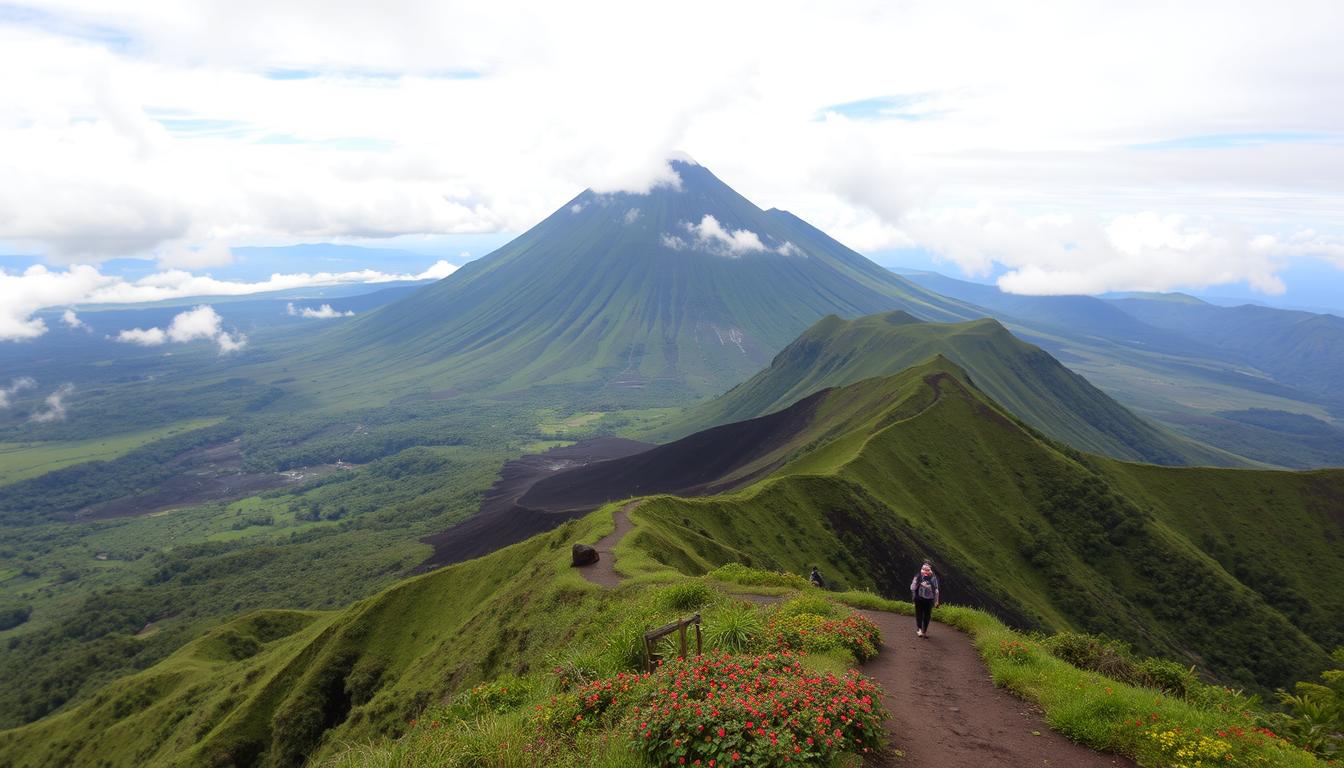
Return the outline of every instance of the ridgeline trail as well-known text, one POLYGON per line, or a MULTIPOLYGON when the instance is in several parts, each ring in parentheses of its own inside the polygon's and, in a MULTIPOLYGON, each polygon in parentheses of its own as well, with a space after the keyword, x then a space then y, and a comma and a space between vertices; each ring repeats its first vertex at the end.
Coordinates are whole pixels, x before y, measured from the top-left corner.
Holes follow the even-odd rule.
MULTIPOLYGON (((883 639, 878 657, 863 665, 862 671, 882 686, 884 703, 890 716, 884 725, 892 751, 885 764, 896 767, 981 768, 1000 766, 1007 768, 1109 768, 1135 765, 1124 757, 1103 754, 1074 743, 1048 727, 1039 708, 994 685, 970 637, 950 626, 935 621, 927 639, 915 637, 913 618, 889 612, 862 610, 858 611, 879 626, 883 639)), ((614 547, 634 526, 628 515, 638 502, 629 502, 613 514, 615 529, 595 544, 600 560, 579 570, 586 579, 607 589, 619 586, 621 578, 614 568, 614 547)), ((741 595, 754 602, 773 602, 779 598, 741 595)))

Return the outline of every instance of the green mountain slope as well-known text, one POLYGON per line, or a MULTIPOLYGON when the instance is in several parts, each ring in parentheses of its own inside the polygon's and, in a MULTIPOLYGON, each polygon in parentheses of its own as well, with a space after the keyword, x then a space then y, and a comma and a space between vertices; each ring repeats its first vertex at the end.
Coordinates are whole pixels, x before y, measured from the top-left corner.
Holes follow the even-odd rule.
MULTIPOLYGON (((1275 686, 1311 676, 1328 662, 1324 649, 1344 641, 1344 551, 1336 544, 1344 535, 1344 473, 1165 468, 1094 458, 1044 440, 993 404, 953 362, 937 358, 895 376, 872 378, 819 394, 789 458, 767 476, 733 493, 697 498, 654 496, 631 514, 637 526, 622 545, 621 563, 640 590, 639 574, 669 567, 694 575, 733 561, 799 573, 818 563, 835 584, 904 595, 912 569, 927 555, 938 564, 949 600, 986 607, 1017 626, 1104 631, 1242 685, 1275 686)), ((603 593, 566 568, 569 543, 593 540, 612 525, 603 511, 487 556, 412 579, 337 613, 256 613, 221 627, 148 670, 110 683, 100 693, 66 711, 0 735, 0 765, 296 765, 305 755, 326 753, 351 739, 397 733, 424 703, 480 680, 553 662, 574 642, 617 637, 628 618, 630 591, 603 593)))
POLYGON ((682 395, 716 393, 754 371, 806 327, 828 313, 853 316, 902 307, 925 319, 960 319, 983 314, 956 301, 945 299, 894 275, 789 214, 761 210, 697 164, 674 161, 680 185, 656 187, 646 194, 598 194, 587 190, 508 245, 403 300, 344 324, 308 353, 301 367, 316 366, 347 390, 376 380, 381 390, 394 392, 453 389, 502 391, 548 385, 625 392, 648 390, 682 395))
POLYGON ((1243 361, 1269 373, 1282 383, 1339 404, 1344 404, 1338 385, 1344 374, 1344 317, 1250 305, 1223 307, 1199 301, 1173 301, 1147 297, 1130 297, 1109 302, 1148 325, 1179 333, 1238 360, 1243 361))
POLYGON ((1154 467, 1097 459, 1041 439, 986 398, 954 364, 939 359, 894 377, 870 379, 831 391, 815 413, 867 411, 867 421, 801 453, 765 480, 734 493, 691 499, 659 496, 639 510, 665 532, 651 548, 684 568, 704 569, 741 557, 799 573, 819 560, 846 583, 871 585, 901 595, 921 557, 932 556, 940 563, 951 592, 1029 625, 1082 628, 1125 638, 1147 649, 1186 658, 1229 679, 1255 685, 1278 685, 1295 671, 1325 664, 1325 650, 1344 639, 1338 618, 1344 615, 1344 553, 1337 545, 1343 532, 1344 471, 1288 472, 1154 467))
POLYGON ((1183 294, 1125 294, 1107 298, 1084 296, 1025 296, 1004 293, 996 287, 963 281, 932 273, 914 273, 906 277, 931 291, 985 308, 1022 338, 1042 347, 1137 413, 1204 443, 1265 464, 1297 468, 1344 465, 1344 406, 1336 383, 1344 372, 1344 320, 1334 316, 1254 306, 1220 307, 1183 294))
POLYGON ((1118 458, 1163 464, 1246 465, 1240 458, 1165 431, 1141 419, 1037 347, 1020 340, 994 319, 954 324, 924 323, 906 313, 898 311, 846 321, 834 316, 824 318, 778 354, 767 368, 717 399, 695 407, 673 429, 680 434, 750 418, 778 409, 823 388, 846 385, 871 377, 895 373, 936 355, 944 355, 965 370, 980 389, 1020 419, 1051 437, 1081 449, 1118 458))

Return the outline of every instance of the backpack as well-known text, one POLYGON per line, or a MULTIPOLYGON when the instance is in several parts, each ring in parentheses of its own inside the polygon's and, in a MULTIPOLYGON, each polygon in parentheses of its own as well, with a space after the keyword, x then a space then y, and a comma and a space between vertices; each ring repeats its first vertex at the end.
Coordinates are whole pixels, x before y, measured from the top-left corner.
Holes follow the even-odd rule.
POLYGON ((917 594, 920 599, 934 599, 935 595, 935 588, 933 582, 934 576, 925 579, 921 577, 916 577, 917 585, 917 594))

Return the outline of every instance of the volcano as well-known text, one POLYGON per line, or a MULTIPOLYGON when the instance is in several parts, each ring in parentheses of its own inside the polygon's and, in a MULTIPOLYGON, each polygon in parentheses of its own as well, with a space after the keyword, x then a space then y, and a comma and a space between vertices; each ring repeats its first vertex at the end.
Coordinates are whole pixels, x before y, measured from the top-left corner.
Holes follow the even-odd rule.
POLYGON ((695 162, 671 160, 676 181, 642 194, 583 192, 520 237, 442 280, 337 330, 326 350, 354 369, 378 372, 388 390, 505 392, 546 387, 620 393, 658 392, 660 397, 715 395, 757 371, 802 331, 829 313, 848 318, 900 308, 924 320, 949 321, 985 316, 982 310, 936 294, 886 270, 786 211, 760 209, 695 162))

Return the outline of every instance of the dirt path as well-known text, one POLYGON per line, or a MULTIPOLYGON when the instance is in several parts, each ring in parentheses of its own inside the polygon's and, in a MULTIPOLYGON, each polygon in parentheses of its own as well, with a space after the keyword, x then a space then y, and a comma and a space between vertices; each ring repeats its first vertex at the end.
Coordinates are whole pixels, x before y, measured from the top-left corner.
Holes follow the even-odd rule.
POLYGON ((863 666, 863 672, 881 684, 890 717, 886 725, 890 743, 905 755, 892 761, 895 766, 937 766, 941 768, 983 768, 987 766, 1047 766, 1087 768, 1134 765, 1128 759, 1102 754, 1071 742, 1047 726, 1038 708, 994 685, 977 650, 968 635, 944 624, 934 623, 927 639, 915 637, 913 618, 882 611, 859 611, 878 625, 885 641, 877 658, 863 666))
POLYGON ((600 558, 596 563, 580 568, 581 574, 589 581, 606 588, 613 588, 619 585, 621 578, 614 569, 615 558, 613 552, 615 546, 634 526, 627 515, 639 502, 630 502, 614 513, 613 518, 615 525, 613 532, 599 540, 594 546, 600 558))
MULTIPOLYGON (((1102 754, 1071 742, 1047 726, 1039 708, 995 686, 969 636, 953 628, 935 621, 927 640, 915 637, 913 618, 888 612, 860 610, 879 627, 884 639, 880 654, 861 669, 883 687, 885 705, 890 715, 886 727, 890 745, 898 752, 888 760, 893 767, 980 768, 998 767, 1013 768, 1105 768, 1135 765, 1125 758, 1102 754)), ((622 581, 614 569, 613 547, 634 527, 627 514, 638 502, 632 502, 614 513, 615 530, 595 544, 601 560, 580 570, 588 580, 610 589, 622 581)), ((771 603, 779 598, 750 595, 739 596, 752 602, 771 603)))

